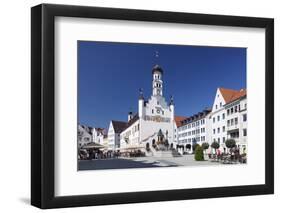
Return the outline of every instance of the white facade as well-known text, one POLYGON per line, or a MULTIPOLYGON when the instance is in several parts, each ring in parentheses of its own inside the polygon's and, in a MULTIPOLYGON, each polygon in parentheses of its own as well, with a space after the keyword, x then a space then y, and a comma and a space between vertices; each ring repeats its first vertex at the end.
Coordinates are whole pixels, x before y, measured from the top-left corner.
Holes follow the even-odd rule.
POLYGON ((118 147, 118 142, 116 136, 116 134, 113 127, 112 121, 111 120, 108 130, 108 148, 111 149, 115 149, 116 147, 117 145, 118 147))
POLYGON ((120 138, 120 146, 121 148, 136 147, 141 147, 140 140, 140 122, 137 118, 136 121, 129 124, 129 126, 121 133, 120 138))
POLYGON ((109 136, 105 135, 102 140, 100 144, 107 148, 108 148, 108 137, 109 136))
POLYGON ((102 145, 104 144, 104 141, 103 141, 106 136, 107 138, 107 134, 106 129, 102 128, 93 128, 92 134, 93 140, 93 142, 98 143, 102 145))
POLYGON ((209 144, 216 141, 217 142, 221 145, 222 151, 224 147, 224 143, 227 137, 226 126, 226 110, 224 106, 226 102, 221 92, 220 88, 218 88, 215 97, 214 102, 212 107, 212 111, 210 115, 210 127, 209 131, 210 135, 210 139, 209 144))
POLYGON ((242 98, 230 103, 226 105, 227 115, 227 139, 231 138, 235 140, 237 145, 241 148, 239 149, 244 152, 247 148, 247 101, 246 97, 242 97, 242 98))
POLYGON ((145 147, 147 144, 152 145, 153 141, 157 140, 157 134, 161 128, 162 133, 163 132, 165 139, 168 139, 169 143, 174 143, 175 136, 175 127, 176 129, 174 118, 174 106, 172 97, 169 105, 166 101, 163 95, 163 83, 162 79, 163 71, 157 64, 152 71, 152 94, 148 101, 145 101, 142 92, 141 92, 138 104, 138 113, 134 116, 131 119, 128 123, 128 127, 121 133, 121 147, 136 146, 145 147))
POLYGON ((197 144, 201 145, 203 143, 209 143, 210 141, 210 136, 209 132, 210 126, 210 121, 209 116, 210 110, 205 110, 197 114, 190 117, 189 117, 181 122, 182 124, 178 129, 178 145, 182 146, 183 150, 184 150, 191 153, 193 151, 192 149, 193 145, 197 144))
POLYGON ((178 138, 178 145, 183 145, 185 151, 189 151, 186 145, 189 144, 189 149, 194 143, 201 144, 207 142, 210 146, 214 141, 220 143, 220 150, 224 152, 227 151, 227 147, 225 145, 225 141, 230 138, 235 140, 237 145, 240 149, 241 152, 245 152, 247 148, 247 107, 246 90, 242 90, 238 91, 229 89, 219 88, 218 87, 215 97, 211 111, 204 111, 188 118, 183 120, 177 130, 178 138))
POLYGON ((230 138, 235 140, 237 145, 242 152, 246 151, 247 145, 247 107, 246 90, 242 89, 239 91, 229 89, 219 88, 218 87, 216 96, 213 107, 212 116, 211 115, 212 122, 212 126, 211 130, 212 136, 212 141, 217 141, 220 145, 220 151, 225 151, 228 149, 225 145, 225 141, 230 138))
POLYGON ((84 125, 80 125, 79 123, 78 128, 78 146, 79 148, 93 141, 92 140, 91 128, 84 125))
POLYGON ((110 123, 108 130, 108 148, 112 150, 116 150, 116 149, 120 148, 120 134, 122 131, 122 130, 126 128, 127 124, 126 122, 118 121, 113 121, 113 119, 110 123))

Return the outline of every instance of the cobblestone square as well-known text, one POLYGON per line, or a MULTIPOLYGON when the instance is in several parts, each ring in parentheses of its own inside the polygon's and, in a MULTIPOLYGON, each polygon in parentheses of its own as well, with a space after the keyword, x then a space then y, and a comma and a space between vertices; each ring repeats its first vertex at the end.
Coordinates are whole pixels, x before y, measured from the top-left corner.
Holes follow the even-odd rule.
POLYGON ((78 166, 80 170, 88 170, 111 169, 116 169, 137 168, 144 168, 167 167, 190 166, 221 166, 226 165, 219 162, 214 162, 210 160, 205 155, 205 161, 194 161, 194 155, 182 155, 184 156, 176 157, 161 158, 153 157, 147 157, 125 158, 104 159, 96 160, 87 160, 79 161, 78 166))

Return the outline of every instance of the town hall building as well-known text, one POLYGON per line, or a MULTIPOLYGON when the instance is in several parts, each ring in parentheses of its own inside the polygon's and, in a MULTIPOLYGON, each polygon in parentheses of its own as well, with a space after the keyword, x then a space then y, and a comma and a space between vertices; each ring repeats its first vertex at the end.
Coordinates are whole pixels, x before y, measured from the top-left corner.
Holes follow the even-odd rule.
POLYGON ((168 104, 163 95, 163 91, 164 85, 162 77, 163 77, 163 70, 159 65, 155 65, 152 70, 152 93, 151 97, 147 100, 145 100, 142 89, 140 92, 138 103, 138 112, 134 115, 131 111, 128 116, 128 122, 126 128, 121 132, 120 137, 120 148, 143 148, 152 146, 161 139, 166 141, 170 146, 176 142, 175 133, 176 135, 175 110, 173 97, 171 97, 168 104))

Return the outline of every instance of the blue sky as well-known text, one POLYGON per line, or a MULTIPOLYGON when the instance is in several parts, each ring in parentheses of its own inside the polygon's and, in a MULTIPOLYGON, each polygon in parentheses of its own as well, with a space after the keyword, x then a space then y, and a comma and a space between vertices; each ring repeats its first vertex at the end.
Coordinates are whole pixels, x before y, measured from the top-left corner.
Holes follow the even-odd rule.
POLYGON ((236 89, 246 88, 246 48, 209 47, 199 46, 144 44, 104 42, 84 41, 78 41, 78 122, 90 126, 108 128, 110 120, 121 120, 126 121, 128 111, 137 112, 139 89, 143 87, 145 98, 150 98, 152 91, 152 68, 155 64, 159 64, 162 68, 164 72, 163 79, 163 90, 167 101, 172 94, 174 96, 175 108, 175 115, 188 116, 203 110, 206 106, 211 108, 217 87, 222 87, 236 89), (155 57, 155 51, 159 51, 159 58, 155 57))

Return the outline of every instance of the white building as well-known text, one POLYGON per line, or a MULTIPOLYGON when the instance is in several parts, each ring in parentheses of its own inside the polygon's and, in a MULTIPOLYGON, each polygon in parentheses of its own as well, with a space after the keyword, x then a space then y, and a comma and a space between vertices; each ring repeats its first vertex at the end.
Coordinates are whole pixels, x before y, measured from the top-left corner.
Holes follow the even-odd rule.
POLYGON ((247 140, 247 114, 246 93, 246 89, 236 90, 222 88, 218 88, 216 94, 212 109, 211 116, 210 115, 211 123, 211 127, 210 131, 211 135, 211 141, 217 141, 220 145, 221 151, 226 151, 225 141, 229 138, 235 139, 237 145, 242 148, 246 148, 247 140))
POLYGON ((114 150, 118 148, 120 148, 120 134, 127 126, 127 122, 119 121, 112 120, 109 125, 108 132, 108 147, 110 150, 114 150))
POLYGON ((241 90, 238 94, 234 96, 231 101, 228 102, 225 106, 227 113, 227 125, 226 129, 227 133, 227 139, 230 138, 235 139, 236 143, 242 152, 246 151, 247 147, 247 105, 246 92, 245 90, 241 90))
POLYGON ((174 140, 174 144, 178 144, 179 142, 179 134, 181 134, 181 132, 179 132, 183 129, 179 128, 184 124, 181 123, 189 117, 181 116, 175 116, 175 131, 174 140))
POLYGON ((78 124, 78 146, 79 148, 91 142, 92 142, 92 128, 84 125, 78 124))
POLYGON ((108 140, 108 135, 104 135, 104 136, 100 144, 107 148, 109 147, 108 140))
POLYGON ((211 127, 209 131, 211 135, 211 137, 210 144, 215 141, 219 143, 220 144, 222 149, 224 149, 225 148, 224 143, 227 137, 226 128, 226 120, 227 120, 226 116, 226 112, 225 105, 229 100, 235 90, 226 89, 222 88, 218 88, 215 97, 212 108, 212 111, 210 116, 211 122, 211 127))
POLYGON ((178 145, 180 148, 182 153, 184 151, 190 153, 193 151, 193 145, 197 144, 201 145, 203 143, 209 142, 210 140, 210 135, 208 131, 209 131, 210 127, 210 122, 209 115, 211 111, 210 109, 205 109, 205 110, 187 118, 181 121, 181 125, 178 128, 178 145))
POLYGON ((104 138, 107 137, 107 132, 105 128, 93 128, 92 133, 93 138, 93 142, 98 143, 102 145, 104 145, 104 138))
POLYGON ((196 143, 201 145, 202 143, 206 142, 210 145, 215 141, 220 144, 220 150, 224 152, 227 151, 225 144, 225 141, 230 138, 234 139, 237 145, 243 153, 247 148, 247 106, 246 91, 245 89, 237 90, 218 88, 215 97, 211 111, 208 109, 180 121, 177 131, 178 145, 183 151, 192 152, 192 145, 196 143))
POLYGON ((163 74, 163 71, 160 66, 156 65, 152 71, 152 94, 150 98, 146 101, 144 98, 142 91, 140 91, 140 95, 138 103, 138 113, 135 114, 129 113, 128 118, 128 123, 126 128, 121 132, 120 137, 120 148, 133 147, 143 147, 150 146, 158 140, 157 135, 160 130, 164 135, 165 140, 168 140, 169 144, 173 144, 175 140, 176 124, 175 126, 174 105, 172 96, 169 105, 165 99, 163 95, 163 82, 162 78, 163 74))

